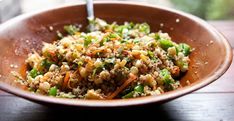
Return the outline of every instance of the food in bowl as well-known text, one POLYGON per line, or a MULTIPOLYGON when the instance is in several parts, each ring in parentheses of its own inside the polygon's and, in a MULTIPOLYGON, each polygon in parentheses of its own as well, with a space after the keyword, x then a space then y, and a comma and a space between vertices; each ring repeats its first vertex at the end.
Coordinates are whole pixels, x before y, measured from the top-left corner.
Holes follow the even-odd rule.
POLYGON ((189 62, 189 55, 191 52, 191 48, 188 44, 182 43, 176 44, 178 43, 173 42, 167 33, 157 32, 150 32, 150 26, 146 23, 141 23, 125 22, 122 26, 115 23, 109 24, 103 20, 97 18, 90 21, 89 27, 89 32, 80 32, 80 26, 71 25, 63 26, 68 35, 64 36, 58 31, 58 35, 60 39, 51 43, 46 43, 45 42, 40 54, 35 51, 29 55, 25 62, 27 63, 24 70, 28 70, 23 74, 13 73, 17 79, 15 81, 25 86, 30 92, 46 95, 65 98, 94 99, 132 98, 152 95, 158 95, 179 88, 180 86, 179 78, 188 70, 189 62))

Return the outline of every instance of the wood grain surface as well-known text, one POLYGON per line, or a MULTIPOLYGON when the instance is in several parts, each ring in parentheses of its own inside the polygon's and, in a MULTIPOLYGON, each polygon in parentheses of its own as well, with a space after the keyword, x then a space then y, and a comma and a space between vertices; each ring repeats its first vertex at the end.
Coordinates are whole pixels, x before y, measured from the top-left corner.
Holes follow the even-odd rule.
MULTIPOLYGON (((126 108, 106 109, 90 109, 76 108, 54 107, 49 107, 42 105, 37 104, 18 97, 12 95, 7 93, 0 90, 0 121, 41 121, 46 120, 50 121, 55 120, 67 120, 71 119, 76 120, 86 119, 101 120, 110 120, 115 119, 119 120, 128 119, 147 120, 157 119, 170 120, 176 120, 180 121, 184 120, 211 121, 234 121, 234 61, 231 66, 228 70, 223 76, 213 83, 197 91, 187 95, 164 104, 158 105, 152 104, 139 107, 126 108), (106 115, 107 115, 113 118, 107 118, 106 115)), ((229 41, 233 48, 234 46, 234 21, 210 21, 209 23, 219 30, 220 32, 224 34, 229 41)))

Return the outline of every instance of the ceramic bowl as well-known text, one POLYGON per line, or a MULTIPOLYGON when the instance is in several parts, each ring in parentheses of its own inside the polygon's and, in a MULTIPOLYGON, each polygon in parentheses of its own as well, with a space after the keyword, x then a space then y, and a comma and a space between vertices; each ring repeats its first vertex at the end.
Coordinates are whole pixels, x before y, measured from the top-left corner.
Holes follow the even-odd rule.
POLYGON ((157 32, 160 31, 169 33, 173 40, 177 42, 185 42, 192 46, 195 50, 190 54, 191 61, 188 72, 181 79, 182 88, 160 95, 143 97, 132 99, 97 100, 65 99, 39 95, 40 94, 34 94, 20 89, 20 86, 15 84, 13 80, 14 80, 10 72, 13 71, 19 71, 22 64, 27 56, 33 49, 40 50, 42 46, 42 41, 51 42, 56 40, 56 30, 63 31, 63 26, 69 24, 73 24, 77 23, 86 26, 87 24, 87 13, 85 4, 73 5, 60 7, 33 13, 22 15, 6 22, 0 25, 0 72, 1 76, 0 81, 0 89, 26 99, 45 104, 57 104, 69 106, 100 107, 111 107, 137 105, 152 103, 160 103, 171 100, 190 93, 207 85, 219 78, 228 68, 232 60, 232 51, 228 42, 224 37, 224 36, 204 21, 192 15, 175 10, 157 6, 145 5, 141 3, 117 2, 99 2, 94 5, 96 17, 112 22, 122 23, 126 21, 139 22, 146 22, 150 25, 153 32, 157 32), (18 68, 11 67, 11 65, 18 65, 18 68), (50 26, 53 26, 53 31, 49 30, 50 26), (190 81, 190 86, 185 82, 188 80, 190 81))

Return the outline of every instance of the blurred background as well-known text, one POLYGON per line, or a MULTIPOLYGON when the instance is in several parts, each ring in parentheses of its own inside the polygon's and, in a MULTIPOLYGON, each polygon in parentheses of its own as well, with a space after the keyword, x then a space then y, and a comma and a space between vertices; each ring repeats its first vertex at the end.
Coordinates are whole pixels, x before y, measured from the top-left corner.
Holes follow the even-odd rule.
MULTIPOLYGON (((233 20, 234 18, 234 0, 118 0, 121 1, 134 1, 147 3, 161 6, 165 6, 167 7, 176 9, 193 14, 203 19, 208 20, 233 20)), ((84 0, 0 0, 0 22, 3 22, 11 18, 21 14, 30 12, 38 10, 50 8, 55 7, 60 5, 69 4, 83 3, 86 1, 84 0)), ((98 0, 93 0, 96 1, 100 1, 98 0)))

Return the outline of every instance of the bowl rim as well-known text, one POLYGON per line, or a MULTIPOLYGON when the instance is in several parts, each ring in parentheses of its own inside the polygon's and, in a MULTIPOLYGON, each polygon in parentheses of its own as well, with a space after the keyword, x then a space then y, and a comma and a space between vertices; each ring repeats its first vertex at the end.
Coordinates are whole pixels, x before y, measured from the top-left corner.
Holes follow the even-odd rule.
MULTIPOLYGON (((209 77, 206 78, 201 81, 191 84, 191 86, 187 86, 176 90, 177 91, 172 91, 156 96, 149 96, 137 98, 129 99, 102 100, 90 100, 74 99, 70 99, 58 98, 40 95, 31 93, 18 88, 16 88, 2 81, 0 81, 0 89, 20 97, 28 99, 33 101, 37 101, 45 103, 57 104, 70 106, 93 107, 115 107, 126 106, 139 105, 157 102, 161 102, 172 99, 177 98, 194 91, 199 89, 215 81, 216 80, 225 73, 231 64, 233 56, 232 55, 232 50, 230 45, 226 38, 213 27, 207 23, 203 20, 193 15, 185 13, 184 12, 169 8, 155 5, 150 5, 145 3, 139 2, 134 2, 112 1, 95 1, 94 4, 109 4, 130 5, 144 7, 154 8, 167 11, 173 13, 178 14, 182 16, 192 20, 198 23, 202 26, 206 28, 209 32, 211 32, 215 35, 220 38, 220 40, 223 44, 224 45, 226 54, 224 58, 226 58, 219 68, 218 71, 209 77)), ((23 20, 36 15, 46 12, 61 9, 78 6, 82 6, 86 4, 84 3, 80 3, 78 4, 68 5, 64 5, 48 9, 42 10, 37 11, 21 15, 10 20, 0 25, 0 30, 6 28, 12 23, 23 20)))

